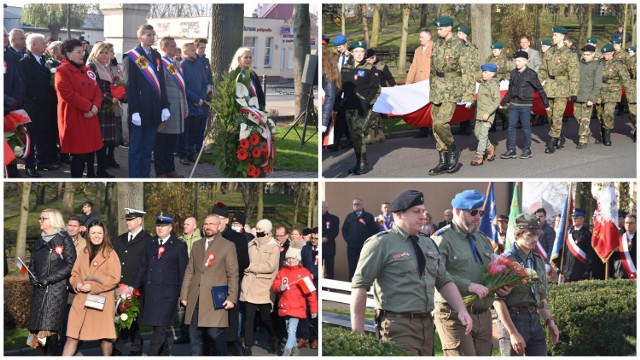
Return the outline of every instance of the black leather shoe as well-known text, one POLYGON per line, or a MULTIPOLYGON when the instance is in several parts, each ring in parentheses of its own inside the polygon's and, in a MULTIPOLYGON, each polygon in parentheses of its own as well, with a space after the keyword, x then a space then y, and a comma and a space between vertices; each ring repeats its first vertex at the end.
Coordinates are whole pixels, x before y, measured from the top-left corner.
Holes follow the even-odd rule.
POLYGON ((532 151, 529 149, 524 149, 521 154, 520 159, 528 159, 532 157, 532 151))
POLYGON ((38 173, 36 169, 28 168, 30 169, 26 169, 26 172, 29 177, 37 178, 41 178, 42 176, 38 173))
POLYGON ((506 150, 508 151, 500 155, 500 158, 503 159, 515 159, 517 158, 517 154, 515 150, 506 150))

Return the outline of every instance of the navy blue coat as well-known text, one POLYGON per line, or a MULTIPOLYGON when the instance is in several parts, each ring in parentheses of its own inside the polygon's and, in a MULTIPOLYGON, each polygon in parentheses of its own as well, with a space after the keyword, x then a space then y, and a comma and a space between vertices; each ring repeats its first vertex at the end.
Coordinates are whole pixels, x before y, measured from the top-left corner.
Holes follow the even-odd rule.
POLYGON ((186 58, 181 62, 185 82, 187 102, 189 109, 189 116, 205 116, 208 114, 207 105, 198 106, 194 105, 200 101, 198 100, 206 100, 208 80, 207 79, 205 69, 202 61, 198 59, 192 60, 186 58))
POLYGON ((316 246, 314 251, 314 246, 309 242, 301 249, 302 265, 308 269, 313 276, 313 280, 316 287, 318 283, 318 246, 316 246))
POLYGON ((39 63, 31 52, 27 52, 27 55, 20 60, 21 77, 23 81, 24 91, 23 107, 29 115, 32 122, 31 126, 37 127, 38 130, 45 131, 49 131, 57 129, 57 95, 55 90, 51 83, 51 72, 39 63))
POLYGON ((152 241, 147 242, 144 253, 138 268, 135 281, 133 286, 137 289, 141 289, 144 301, 142 313, 138 318, 142 324, 154 326, 169 326, 174 324, 179 296, 186 267, 188 263, 187 245, 172 234, 164 245, 166 251, 158 258, 159 243, 156 235, 152 241))
MULTIPOLYGON (((142 127, 151 127, 155 128, 161 121, 161 115, 162 109, 169 109, 169 103, 166 90, 164 72, 161 60, 161 56, 156 50, 152 50, 150 55, 149 66, 156 73, 161 90, 161 98, 146 78, 136 63, 131 60, 128 55, 124 54, 123 69, 127 101, 128 103, 128 120, 130 124, 132 114, 136 113, 140 114, 142 127)), ((144 56, 145 52, 140 45, 135 49, 144 56)))
POLYGON ((5 95, 11 97, 19 104, 21 104, 23 100, 23 84, 18 65, 18 59, 14 51, 7 47, 4 51, 4 64, 5 68, 4 79, 4 89, 5 95))

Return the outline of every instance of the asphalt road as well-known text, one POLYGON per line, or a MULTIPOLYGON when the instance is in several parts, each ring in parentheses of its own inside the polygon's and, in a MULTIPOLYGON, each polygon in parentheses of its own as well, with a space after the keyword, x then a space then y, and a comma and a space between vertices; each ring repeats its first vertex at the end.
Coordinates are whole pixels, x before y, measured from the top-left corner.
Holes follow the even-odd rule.
MULTIPOLYGON (((496 147, 496 160, 492 162, 485 161, 484 165, 473 167, 469 165, 474 156, 477 141, 474 135, 455 135, 455 143, 461 151, 460 162, 462 166, 458 173, 429 176, 428 171, 438 163, 438 153, 435 149, 435 141, 433 137, 423 138, 410 137, 416 132, 409 132, 401 137, 389 139, 381 143, 368 145, 367 150, 370 172, 361 176, 349 175, 347 170, 355 164, 355 157, 352 149, 333 152, 323 149, 323 177, 328 178, 427 178, 431 179, 458 178, 536 178, 540 179, 561 178, 591 179, 596 178, 635 178, 637 171, 637 146, 632 140, 630 123, 627 115, 615 117, 615 124, 611 136, 613 146, 607 147, 595 143, 592 135, 586 148, 581 150, 576 149, 578 128, 576 120, 571 119, 563 124, 563 132, 567 140, 565 147, 552 154, 545 154, 544 150, 549 128, 548 124, 532 127, 532 147, 533 157, 529 159, 500 159, 499 155, 505 152, 507 132, 498 124, 498 132, 490 133, 489 138, 496 147)), ((599 122, 591 119, 591 132, 600 138, 599 122)), ((517 129, 518 157, 521 151, 523 140, 522 130, 517 129)))

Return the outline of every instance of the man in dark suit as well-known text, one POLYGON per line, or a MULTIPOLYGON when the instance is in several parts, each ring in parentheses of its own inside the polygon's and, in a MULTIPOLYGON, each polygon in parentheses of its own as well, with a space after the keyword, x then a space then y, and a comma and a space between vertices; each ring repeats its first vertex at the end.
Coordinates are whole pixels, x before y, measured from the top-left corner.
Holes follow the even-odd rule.
POLYGON ((129 51, 124 55, 123 66, 124 78, 128 104, 129 132, 129 178, 150 178, 151 153, 154 146, 157 129, 160 123, 168 120, 170 116, 169 107, 161 58, 160 54, 155 50, 151 48, 157 38, 155 31, 151 25, 143 24, 137 29, 137 35, 141 45, 129 51))
POLYGON ((57 158, 56 137, 51 135, 57 132, 57 96, 54 88, 51 83, 51 71, 46 65, 44 56, 46 49, 45 37, 41 34, 32 33, 27 36, 27 50, 26 54, 19 63, 24 87, 24 99, 23 106, 31 118, 31 123, 26 124, 32 140, 32 155, 25 160, 27 175, 35 178, 39 175, 35 170, 57 170, 60 166, 57 158))
POLYGON ((446 226, 451 224, 453 217, 453 213, 451 209, 447 209, 446 211, 445 209, 443 216, 444 216, 444 220, 439 223, 437 227, 437 231, 445 226, 446 226))
MULTIPOLYGON (((594 256, 594 252, 591 243, 592 235, 584 221, 586 212, 580 209, 576 209, 572 215, 573 226, 568 231, 569 235, 565 245, 563 257, 562 267, 559 272, 564 276, 566 282, 570 282, 589 279, 593 276, 592 268, 594 256)), ((554 263, 559 268, 560 258, 555 258, 554 263)))
MULTIPOLYGON (((142 227, 144 211, 127 208, 125 208, 125 218, 128 231, 117 237, 113 243, 113 247, 121 262, 121 278, 120 282, 133 287, 138 266, 144 255, 145 245, 151 242, 152 238, 142 227)), ((129 330, 123 330, 119 333, 114 345, 113 352, 113 356, 123 356, 126 342, 131 340, 131 346, 129 356, 142 356, 142 351, 143 341, 140 332, 138 319, 134 319, 129 330)))
POLYGON ((328 205, 326 201, 322 201, 322 206, 322 259, 324 263, 324 277, 328 279, 334 279, 334 260, 336 252, 336 245, 335 240, 340 231, 340 221, 338 217, 328 212, 328 205))
POLYGON ((185 272, 188 262, 187 246, 172 233, 173 216, 162 212, 156 218, 156 235, 145 247, 145 251, 137 270, 134 288, 143 290, 144 302, 141 323, 153 327, 148 353, 148 356, 170 355, 166 334, 167 328, 174 323, 177 311, 177 304, 185 272))
POLYGON ((19 104, 21 104, 23 100, 23 89, 22 80, 19 71, 18 57, 9 45, 9 34, 4 28, 4 40, 3 44, 4 48, 4 60, 5 64, 4 79, 4 94, 14 99, 19 104))
POLYGON ((366 240, 379 232, 379 228, 372 214, 364 211, 364 205, 361 199, 355 198, 352 203, 353 208, 353 212, 348 214, 345 219, 342 228, 342 235, 347 244, 347 251, 349 275, 348 280, 350 282, 355 272, 357 264, 359 260, 361 250, 366 240))
POLYGON ((636 232, 636 222, 637 218, 635 214, 627 214, 624 222, 623 233, 620 237, 620 244, 617 249, 615 249, 610 259, 611 266, 610 271, 611 276, 615 278, 632 279, 636 279, 637 275, 636 264, 637 264, 636 251, 636 245, 637 241, 636 232))

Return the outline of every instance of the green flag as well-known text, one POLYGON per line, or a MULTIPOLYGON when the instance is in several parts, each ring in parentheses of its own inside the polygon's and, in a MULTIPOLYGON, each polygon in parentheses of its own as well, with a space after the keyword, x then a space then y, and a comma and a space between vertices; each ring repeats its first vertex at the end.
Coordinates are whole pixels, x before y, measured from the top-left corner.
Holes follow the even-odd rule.
POLYGON ((521 213, 520 199, 519 190, 519 184, 521 183, 516 182, 513 193, 510 209, 509 216, 508 227, 505 246, 505 252, 511 249, 512 245, 515 240, 515 234, 514 236, 515 228, 515 220, 517 216, 521 213))

